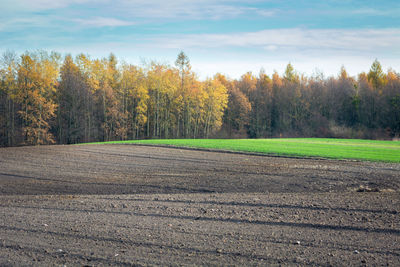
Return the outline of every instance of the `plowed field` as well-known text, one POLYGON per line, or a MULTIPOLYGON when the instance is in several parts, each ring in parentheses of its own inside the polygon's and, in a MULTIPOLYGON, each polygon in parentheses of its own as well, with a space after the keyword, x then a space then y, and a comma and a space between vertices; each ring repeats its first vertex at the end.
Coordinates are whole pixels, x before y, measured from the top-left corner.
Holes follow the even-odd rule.
POLYGON ((400 164, 273 157, 130 145, 82 145, 78 146, 49 146, 6 148, 0 148, 0 266, 90 265, 271 265, 381 265, 400 266, 400 164))

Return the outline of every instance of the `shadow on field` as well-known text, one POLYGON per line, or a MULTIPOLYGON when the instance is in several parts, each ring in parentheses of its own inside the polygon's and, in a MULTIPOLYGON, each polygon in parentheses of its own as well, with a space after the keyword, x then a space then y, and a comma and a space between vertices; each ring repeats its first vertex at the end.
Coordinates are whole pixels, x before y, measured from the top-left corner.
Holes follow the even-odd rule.
POLYGON ((141 213, 125 211, 106 211, 102 210, 80 209, 45 207, 23 206, 13 205, 15 206, 0 205, 0 207, 9 208, 35 209, 42 210, 48 210, 68 212, 95 213, 93 214, 107 214, 128 215, 142 217, 153 217, 195 221, 212 221, 216 222, 239 223, 274 226, 279 226, 303 228, 310 228, 318 230, 353 231, 367 232, 400 235, 400 230, 396 229, 380 228, 369 228, 353 226, 337 225, 310 223, 301 223, 278 221, 272 221, 250 220, 245 219, 223 218, 219 218, 200 216, 171 215, 150 213, 141 213))
POLYGON ((116 153, 112 153, 103 151, 85 150, 79 150, 80 152, 84 152, 102 155, 108 155, 122 157, 136 158, 145 159, 157 160, 164 161, 175 161, 179 163, 182 162, 201 163, 205 163, 212 162, 212 160, 206 159, 197 158, 179 157, 173 158, 175 157, 162 157, 158 156, 142 155, 132 154, 124 153, 126 154, 116 153))
MULTIPOLYGON (((248 259, 266 260, 267 262, 277 263, 281 261, 275 258, 258 255, 251 254, 235 253, 221 251, 211 250, 204 250, 195 248, 170 245, 158 243, 142 242, 137 242, 130 240, 123 240, 118 238, 106 237, 98 237, 94 236, 77 234, 69 233, 63 233, 51 231, 45 230, 47 231, 36 229, 27 229, 15 227, 5 226, 0 226, 0 229, 11 231, 21 231, 26 232, 30 234, 37 234, 52 235, 69 238, 80 239, 84 239, 94 241, 100 241, 117 243, 121 243, 135 247, 146 247, 152 249, 162 249, 179 250, 188 253, 210 254, 217 255, 222 255, 234 257, 240 257, 248 259)), ((89 259, 92 261, 98 261, 104 263, 111 263, 121 265, 119 264, 125 265, 132 266, 132 263, 111 260, 102 258, 86 256, 81 254, 67 253, 67 256, 80 259, 89 259)), ((27 248, 28 251, 33 251, 42 254, 48 254, 43 250, 35 248, 27 248)), ((5 246, 15 250, 27 249, 25 248, 21 248, 17 246, 5 246)), ((54 253, 53 252, 54 256, 59 256, 61 253, 54 253)), ((2 247, 1 243, 0 247, 2 247)))
MULTIPOLYGON (((72 258, 89 262, 95 262, 104 264, 108 265, 123 266, 132 266, 132 263, 120 261, 86 255, 75 253, 69 253, 50 252, 43 248, 38 248, 38 246, 32 247, 25 247, 27 246, 22 247, 18 245, 6 245, 0 243, 0 248, 11 249, 17 251, 17 252, 22 250, 26 253, 32 253, 44 255, 51 255, 53 258, 58 259, 61 257, 65 257, 72 258)), ((23 231, 29 233, 40 233, 59 234, 54 232, 35 230, 28 230, 20 228, 12 227, 4 227, 0 226, 3 230, 19 231, 23 231)))
MULTIPOLYGON (((214 254, 221 254, 236 257, 241 257, 251 259, 261 259, 276 263, 280 263, 280 260, 270 257, 250 254, 223 252, 224 251, 218 252, 215 250, 202 250, 194 248, 168 245, 160 243, 140 242, 135 242, 130 239, 129 240, 125 240, 118 238, 83 235, 69 232, 65 233, 36 229, 27 229, 10 226, 0 226, 0 229, 7 231, 19 231, 34 234, 56 235, 62 237, 78 239, 84 239, 89 240, 128 244, 137 247, 145 247, 159 249, 181 250, 189 253, 214 254)), ((313 248, 324 248, 328 247, 345 251, 353 251, 357 249, 361 252, 373 253, 378 254, 400 256, 400 254, 389 250, 381 250, 371 249, 371 247, 365 247, 358 244, 355 246, 343 243, 331 242, 326 240, 321 244, 317 244, 308 240, 300 239, 302 247, 313 248)), ((112 261, 112 260, 68 252, 68 257, 103 263, 129 264, 121 261, 112 261)), ((56 252, 52 253, 45 250, 45 249, 26 247, 21 248, 20 246, 5 245, 0 243, 0 247, 10 248, 16 250, 22 250, 39 253, 40 254, 51 254, 55 257, 59 257, 61 254, 56 252)), ((278 245, 294 244, 292 239, 286 239, 270 237, 268 238, 264 238, 263 242, 278 245)), ((174 233, 189 234, 197 236, 202 235, 202 233, 196 232, 184 232, 174 229, 173 228, 174 233)), ((144 229, 142 228, 132 227, 140 231, 144 229)), ((309 262, 309 264, 317 264, 309 262)))
POLYGON ((61 184, 40 184, 36 190, 25 185, 24 188, 3 188, 0 192, 5 195, 20 195, 41 194, 45 195, 50 193, 65 194, 113 194, 117 193, 122 194, 149 193, 212 193, 216 191, 203 188, 198 189, 183 187, 162 185, 142 184, 105 183, 93 182, 87 182, 76 180, 76 181, 45 178, 4 173, 0 173, 0 176, 12 178, 50 182, 55 182, 61 184), (78 186, 68 188, 63 185, 73 184, 78 186))
POLYGON ((278 204, 274 204, 252 203, 230 202, 208 201, 201 201, 179 200, 172 200, 168 199, 158 200, 136 199, 119 199, 103 197, 99 199, 118 201, 149 202, 147 201, 160 202, 174 203, 193 204, 200 204, 219 205, 234 206, 257 207, 273 208, 296 209, 310 210, 333 211, 357 212, 374 213, 378 213, 397 214, 398 212, 394 210, 376 209, 375 210, 371 209, 344 208, 340 207, 327 207, 305 206, 296 205, 278 204))

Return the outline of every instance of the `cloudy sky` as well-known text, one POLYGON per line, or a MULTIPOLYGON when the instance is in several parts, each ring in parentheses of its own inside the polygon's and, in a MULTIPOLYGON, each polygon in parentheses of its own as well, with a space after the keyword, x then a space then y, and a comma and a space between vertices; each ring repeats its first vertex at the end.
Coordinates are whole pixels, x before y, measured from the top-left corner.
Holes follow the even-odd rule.
POLYGON ((189 56, 193 69, 203 78, 221 72, 232 78, 238 78, 247 71, 257 74, 262 67, 270 75, 275 69, 281 74, 290 61, 297 71, 309 75, 322 71, 326 75, 336 75, 343 64, 351 75, 368 70, 375 58, 379 59, 385 69, 391 68, 400 73, 400 0, 298 0, 280 1, 276 0, 256 1, 201 0, 197 1, 185 0, 43 0, 0 0, 0 52, 12 50, 18 53, 40 49, 76 54, 83 52, 95 57, 106 57, 112 51, 119 58, 133 64, 139 64, 144 60, 156 60, 160 62, 173 64, 178 53, 182 50, 189 56))

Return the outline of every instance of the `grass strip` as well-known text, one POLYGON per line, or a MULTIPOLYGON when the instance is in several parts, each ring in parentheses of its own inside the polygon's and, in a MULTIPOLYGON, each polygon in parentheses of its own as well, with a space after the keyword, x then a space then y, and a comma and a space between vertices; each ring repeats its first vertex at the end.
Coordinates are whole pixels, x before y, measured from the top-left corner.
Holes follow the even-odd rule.
POLYGON ((97 144, 137 144, 160 145, 167 145, 179 147, 199 148, 221 150, 261 153, 264 154, 303 157, 318 157, 334 159, 345 159, 362 160, 380 162, 387 162, 400 163, 400 141, 381 141, 371 140, 349 139, 310 138, 288 138, 282 139, 275 139, 157 139, 143 140, 117 141, 94 143, 97 144))

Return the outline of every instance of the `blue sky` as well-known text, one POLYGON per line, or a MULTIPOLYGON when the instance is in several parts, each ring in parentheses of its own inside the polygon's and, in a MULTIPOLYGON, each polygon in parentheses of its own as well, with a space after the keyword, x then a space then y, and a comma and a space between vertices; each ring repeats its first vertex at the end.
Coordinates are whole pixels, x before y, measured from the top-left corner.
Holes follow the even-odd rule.
POLYGON ((202 78, 221 72, 232 78, 238 78, 247 71, 257 74, 262 67, 268 75, 276 70, 281 74, 290 61, 297 71, 309 75, 322 71, 326 76, 336 75, 343 64, 351 75, 355 75, 363 71, 367 71, 375 58, 381 62, 385 70, 391 67, 396 71, 400 72, 400 1, 340 0, 247 1, 205 0, 196 1, 172 0, 149 0, 145 1, 127 0, 0 0, 1 13, 0 18, 0 51, 11 50, 21 53, 27 50, 43 49, 48 51, 55 50, 63 54, 70 53, 74 55, 83 52, 95 57, 107 57, 110 52, 129 63, 139 64, 144 60, 156 60, 160 62, 173 64, 178 53, 182 50, 189 56, 193 69, 202 78))

